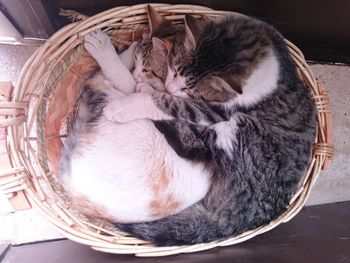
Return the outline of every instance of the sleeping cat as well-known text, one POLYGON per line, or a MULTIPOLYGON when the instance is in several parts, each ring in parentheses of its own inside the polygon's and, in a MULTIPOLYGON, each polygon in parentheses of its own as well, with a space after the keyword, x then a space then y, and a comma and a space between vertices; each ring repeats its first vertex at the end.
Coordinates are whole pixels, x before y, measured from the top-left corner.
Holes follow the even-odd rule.
POLYGON ((118 224, 119 228, 140 238, 151 241, 159 245, 170 245, 193 244, 211 241, 236 235, 267 223, 276 218, 284 212, 303 179, 311 154, 311 149, 316 135, 316 110, 305 86, 298 76, 295 65, 281 35, 271 26, 252 18, 232 14, 209 21, 199 21, 190 16, 186 16, 184 38, 173 42, 172 47, 163 41, 163 53, 168 56, 168 71, 164 86, 171 94, 157 92, 149 93, 136 93, 110 101, 103 110, 105 116, 110 120, 120 123, 132 123, 136 120, 151 119, 178 155, 190 161, 195 165, 201 164, 211 176, 212 184, 206 197, 201 201, 175 215, 150 222, 131 224, 118 224), (192 135, 185 139, 180 131, 182 126, 190 130, 192 135), (196 145, 195 150, 188 145, 196 145))
POLYGON ((141 42, 133 45, 119 57, 115 51, 108 36, 100 31, 92 32, 85 37, 85 47, 97 61, 103 72, 99 72, 86 83, 87 88, 83 93, 74 127, 66 139, 61 158, 59 176, 66 190, 71 196, 75 207, 85 214, 115 222, 143 222, 162 218, 177 213, 202 199, 209 189, 211 179, 203 164, 199 163, 195 164, 189 160, 179 157, 166 141, 164 137, 149 120, 140 120, 124 124, 119 124, 108 121, 102 114, 103 106, 110 100, 124 97, 137 89, 143 92, 156 90, 164 90, 164 81, 159 81, 166 76, 167 62, 162 49, 161 40, 152 36, 162 37, 164 42, 168 34, 174 35, 173 28, 168 29, 164 20, 149 7, 149 17, 151 28, 150 36, 145 36, 141 42), (135 77, 143 80, 137 85, 129 70, 133 67, 134 53, 136 57, 135 77), (145 81, 153 86, 151 90, 144 84, 145 81))

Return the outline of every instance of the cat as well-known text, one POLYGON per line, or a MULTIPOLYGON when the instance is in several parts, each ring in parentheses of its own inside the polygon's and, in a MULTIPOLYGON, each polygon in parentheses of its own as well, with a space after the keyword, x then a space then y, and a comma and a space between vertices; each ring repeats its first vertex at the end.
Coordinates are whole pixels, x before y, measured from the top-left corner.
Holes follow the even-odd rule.
MULTIPOLYGON (((202 199, 209 190, 211 179, 203 164, 194 164, 189 160, 179 157, 150 120, 140 120, 124 124, 110 122, 102 114, 103 107, 111 100, 124 97, 128 94, 136 91, 141 92, 151 92, 155 89, 159 91, 164 90, 164 81, 160 81, 167 73, 162 69, 167 68, 167 61, 163 54, 161 41, 165 41, 166 35, 171 33, 172 27, 167 31, 166 23, 150 6, 148 11, 151 29, 150 34, 145 36, 138 44, 132 44, 130 48, 119 56, 115 51, 108 36, 101 31, 92 32, 85 36, 85 47, 97 61, 102 70, 86 82, 86 87, 80 100, 78 113, 72 130, 67 137, 62 151, 59 172, 59 177, 67 193, 71 196, 74 207, 84 214, 114 222, 143 222, 159 219, 179 212, 202 199), (135 62, 134 76, 143 80, 137 84, 129 70, 134 66, 135 62), (164 39, 153 38, 154 35, 162 37, 163 33, 164 39), (153 85, 151 89, 145 83, 153 85)), ((195 148, 195 144, 188 147, 195 148)), ((190 136, 191 131, 187 129, 190 136)))
POLYGON ((282 36, 272 26, 253 18, 241 15, 230 14, 210 21, 199 21, 191 16, 186 15, 183 39, 179 39, 171 45, 163 41, 163 52, 168 58, 168 71, 165 80, 165 88, 170 94, 155 91, 151 93, 136 93, 109 101, 103 110, 104 116, 109 120, 120 123, 131 123, 136 120, 150 119, 179 156, 197 164, 202 164, 211 175, 211 187, 204 199, 177 214, 150 222, 126 224, 116 224, 120 229, 133 235, 161 246, 172 245, 196 244, 234 236, 268 223, 282 214, 287 208, 302 181, 311 158, 311 152, 316 132, 316 109, 306 87, 297 74, 296 66, 291 57, 282 36), (185 140, 179 130, 186 124, 192 135, 185 140), (188 146, 193 144, 192 139, 197 142, 194 150, 188 146))

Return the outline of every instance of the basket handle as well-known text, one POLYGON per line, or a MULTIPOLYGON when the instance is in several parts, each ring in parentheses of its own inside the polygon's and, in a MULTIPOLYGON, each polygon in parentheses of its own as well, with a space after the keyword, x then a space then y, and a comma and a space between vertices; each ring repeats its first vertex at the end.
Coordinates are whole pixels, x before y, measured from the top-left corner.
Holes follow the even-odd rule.
POLYGON ((26 102, 14 102, 0 101, 0 117, 4 118, 0 118, 0 128, 16 125, 19 125, 26 121, 26 115, 28 108, 28 103, 26 102))
POLYGON ((314 150, 317 155, 324 155, 324 162, 322 166, 322 170, 327 170, 331 168, 333 157, 334 150, 333 139, 333 130, 331 109, 327 92, 325 86, 324 82, 317 82, 318 95, 314 96, 314 100, 318 111, 319 117, 319 131, 323 133, 323 136, 320 136, 320 140, 315 146, 314 150))
MULTIPOLYGON (((27 189, 27 175, 24 166, 5 169, 1 166, 0 175, 0 198, 8 204, 7 208, 9 212, 31 208, 31 206, 28 201, 23 190, 27 189)), ((28 103, 24 102, 10 102, 14 89, 14 88, 11 82, 0 82, 0 127, 7 127, 22 124, 26 119, 26 115, 28 107, 28 103)), ((1 139, 0 141, 1 145, 5 145, 1 139)), ((5 213, 5 210, 1 211, 5 213)))

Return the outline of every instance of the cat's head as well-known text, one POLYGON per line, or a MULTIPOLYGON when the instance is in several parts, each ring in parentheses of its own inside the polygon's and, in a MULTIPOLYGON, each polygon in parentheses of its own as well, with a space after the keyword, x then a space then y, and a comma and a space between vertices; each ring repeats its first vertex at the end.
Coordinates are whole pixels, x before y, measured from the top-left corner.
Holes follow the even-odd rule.
POLYGON ((149 33, 144 33, 135 50, 135 68, 133 72, 133 76, 136 82, 146 82, 158 91, 164 91, 165 87, 164 85, 167 76, 168 66, 168 56, 169 52, 172 47, 175 36, 176 38, 177 26, 173 25, 171 21, 164 18, 149 5, 147 12, 150 31, 149 33))
POLYGON ((226 102, 236 97, 244 92, 243 87, 247 79, 259 63, 267 54, 271 44, 269 39, 264 33, 259 31, 259 27, 253 19, 242 17, 224 17, 213 21, 203 20, 198 20, 191 16, 186 16, 185 21, 185 33, 183 42, 175 43, 169 56, 169 66, 166 81, 166 89, 172 94, 183 97, 190 97, 196 99, 202 99, 210 103, 217 103, 226 102))

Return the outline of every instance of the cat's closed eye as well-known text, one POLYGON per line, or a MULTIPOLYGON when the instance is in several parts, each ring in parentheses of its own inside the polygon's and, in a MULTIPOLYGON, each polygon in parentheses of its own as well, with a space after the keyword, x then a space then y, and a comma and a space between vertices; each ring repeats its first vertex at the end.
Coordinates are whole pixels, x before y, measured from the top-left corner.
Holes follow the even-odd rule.
POLYGON ((159 78, 163 83, 164 81, 163 77, 162 77, 153 70, 151 72, 154 76, 158 78, 159 78))

